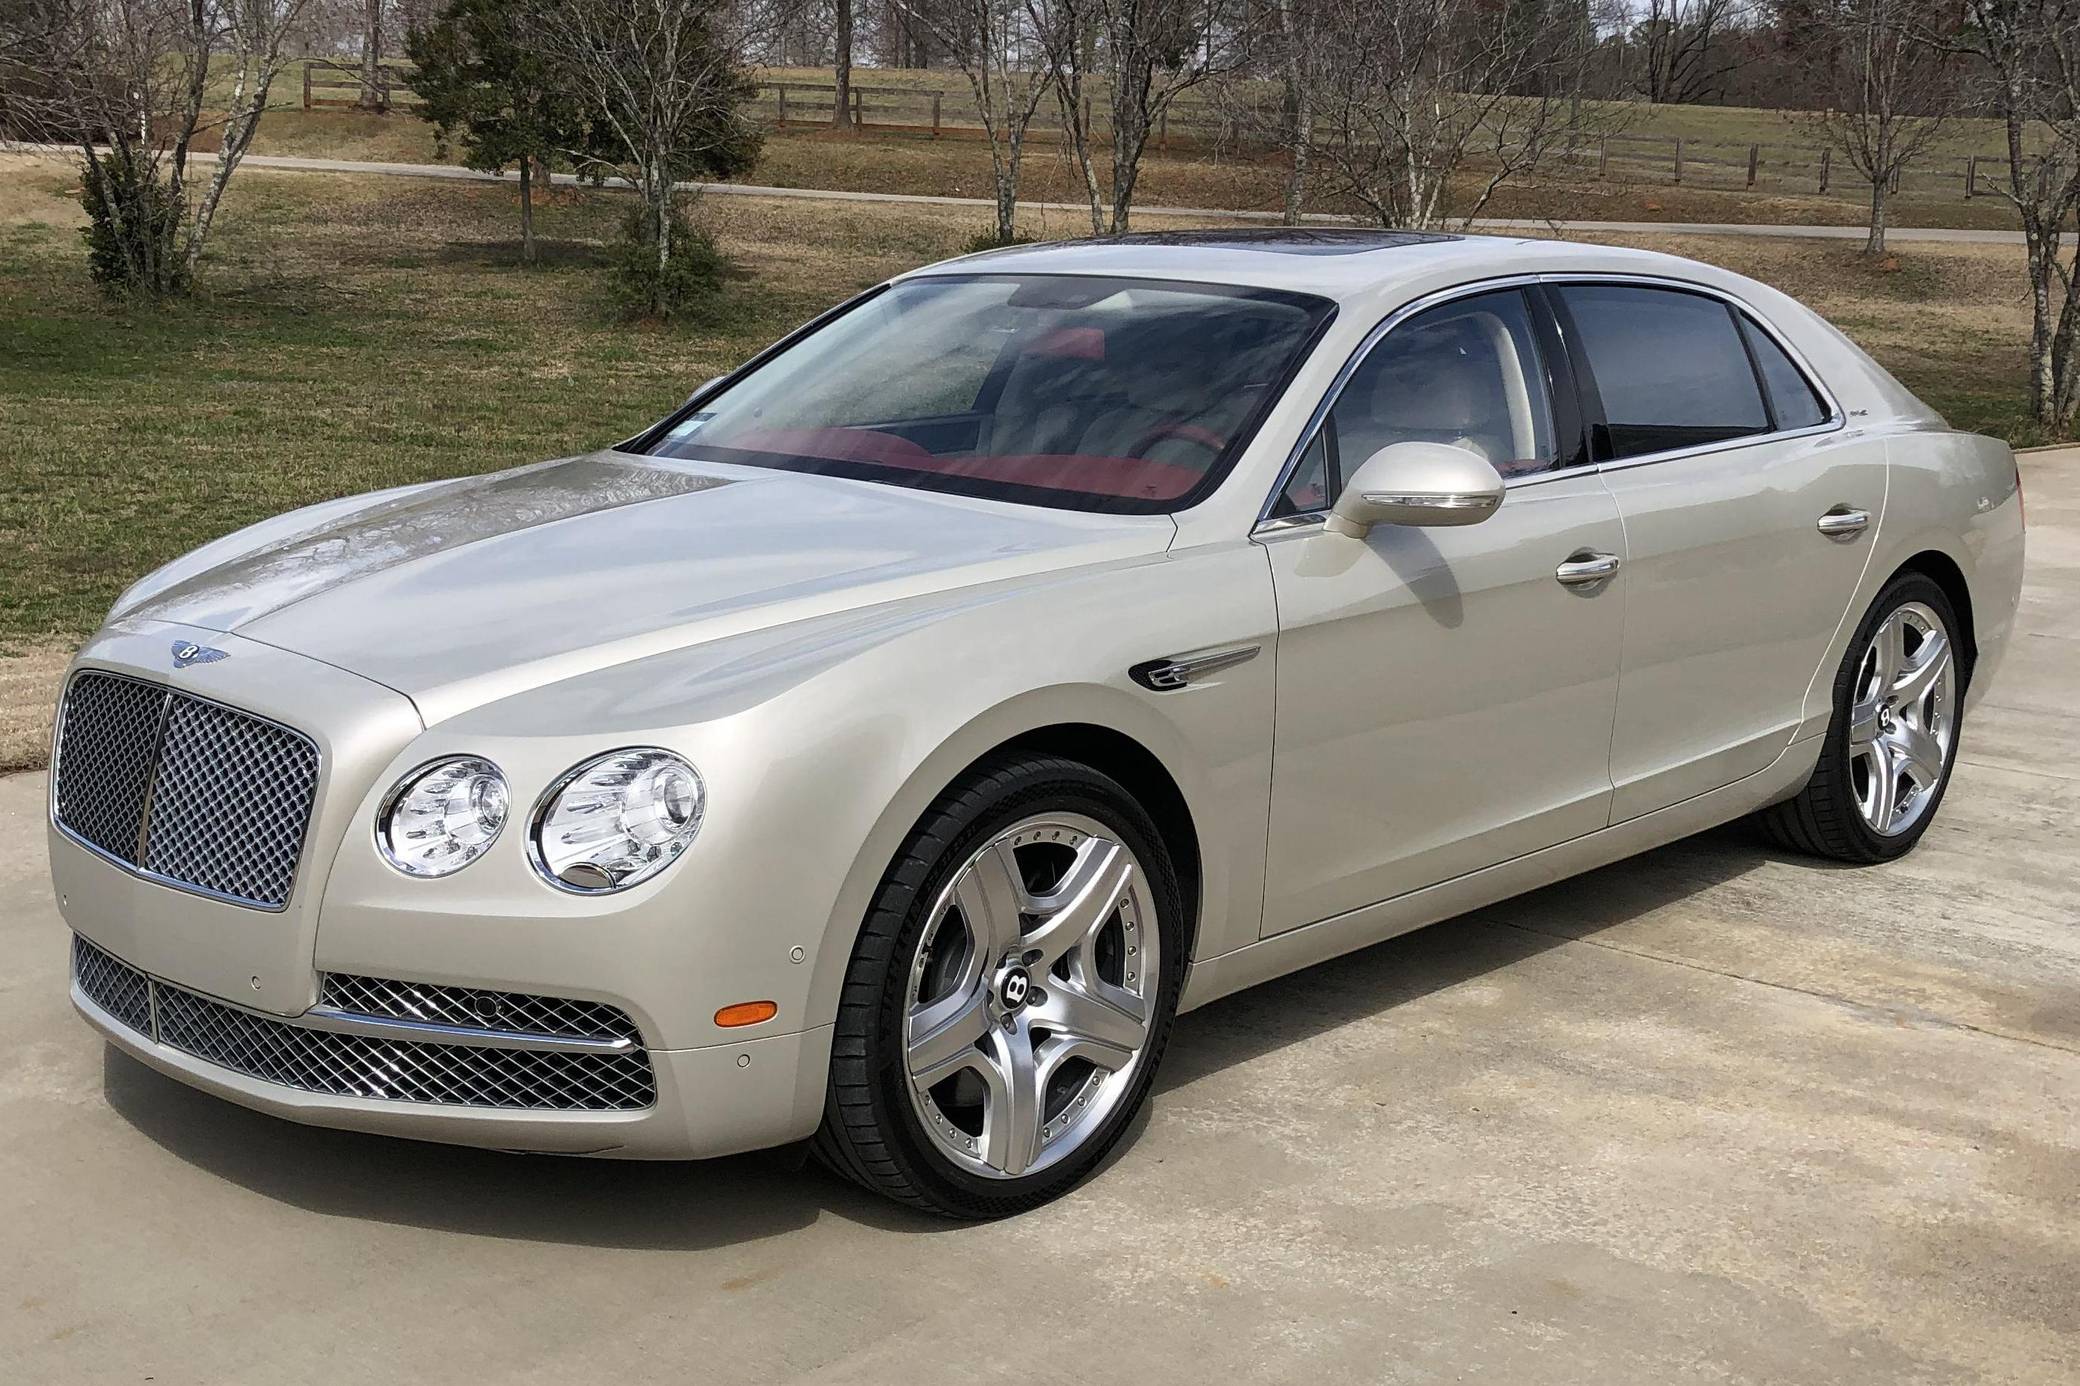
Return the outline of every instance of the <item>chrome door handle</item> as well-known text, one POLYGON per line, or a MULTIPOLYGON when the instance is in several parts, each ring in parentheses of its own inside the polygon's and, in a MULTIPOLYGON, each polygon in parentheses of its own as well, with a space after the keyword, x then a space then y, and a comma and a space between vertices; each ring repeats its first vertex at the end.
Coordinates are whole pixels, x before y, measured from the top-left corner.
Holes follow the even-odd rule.
POLYGON ((1584 550, 1578 552, 1557 568, 1555 575, 1558 581, 1568 586, 1585 586, 1603 581, 1615 575, 1621 566, 1621 560, 1617 555, 1584 550))
POLYGON ((1868 511, 1839 506, 1823 514, 1816 522, 1816 527, 1820 533, 1831 538, 1848 538, 1860 533, 1870 525, 1871 517, 1868 511))

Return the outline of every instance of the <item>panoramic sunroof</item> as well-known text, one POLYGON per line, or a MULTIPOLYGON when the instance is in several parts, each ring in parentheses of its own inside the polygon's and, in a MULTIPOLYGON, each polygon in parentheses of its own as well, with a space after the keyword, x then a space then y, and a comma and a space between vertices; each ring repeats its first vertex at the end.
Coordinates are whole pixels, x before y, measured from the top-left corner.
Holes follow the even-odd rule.
POLYGON ((1347 255, 1403 246, 1447 242, 1462 238, 1449 234, 1352 228, 1280 228, 1275 228, 1132 233, 1120 236, 1099 238, 1083 243, 1098 244, 1170 246, 1237 250, 1290 255, 1347 255))

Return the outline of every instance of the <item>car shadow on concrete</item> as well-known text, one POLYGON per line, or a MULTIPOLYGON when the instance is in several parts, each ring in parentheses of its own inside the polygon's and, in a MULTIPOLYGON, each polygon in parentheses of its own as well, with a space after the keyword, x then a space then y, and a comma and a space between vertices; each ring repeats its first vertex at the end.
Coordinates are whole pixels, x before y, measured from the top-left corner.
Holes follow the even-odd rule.
POLYGON ((1776 849, 1748 824, 1736 822, 1315 965, 1211 1003, 1180 1018, 1163 1059, 1156 1095, 1228 1068, 1496 971, 1679 902, 1775 861, 1818 872, 1853 868, 1776 849))
MULTIPOLYGON (((913 1212, 856 1188, 816 1166, 771 1153, 695 1163, 630 1162, 502 1153, 307 1127, 252 1112, 186 1087, 109 1047, 103 1071, 109 1104, 131 1125, 178 1158, 265 1197, 322 1214, 529 1241, 642 1249, 696 1249, 760 1240, 834 1216, 896 1233, 955 1231, 962 1225, 913 1212)), ((1212 1004, 1180 1019, 1168 1048, 1155 1094, 1101 1171, 1138 1139, 1163 1092, 1521 961, 1734 879, 1777 855, 1737 826, 1705 834, 1437 926, 1382 943, 1212 1004)))

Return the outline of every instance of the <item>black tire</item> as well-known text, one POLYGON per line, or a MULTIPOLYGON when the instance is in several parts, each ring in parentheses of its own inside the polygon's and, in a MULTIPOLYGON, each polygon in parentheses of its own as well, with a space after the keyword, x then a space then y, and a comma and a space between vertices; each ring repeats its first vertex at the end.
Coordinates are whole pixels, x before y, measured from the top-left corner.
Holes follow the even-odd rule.
POLYGON ((1813 776, 1796 796, 1758 812, 1754 819, 1774 842, 1786 849, 1854 864, 1872 864, 1896 859, 1912 849, 1935 818, 1948 787, 1961 741, 1963 696, 1968 670, 1957 614, 1945 591, 1927 575, 1911 571, 1895 575, 1872 604, 1850 641, 1834 680, 1832 717, 1813 776), (1849 736, 1854 686, 1861 662, 1875 632, 1890 615, 1908 603, 1920 603, 1939 615, 1955 661, 1952 734, 1939 781, 1930 793, 1928 806, 1910 826, 1895 835, 1880 834, 1867 824, 1858 808, 1849 736))
POLYGON ((1117 1143, 1145 1099, 1171 1028, 1185 969, 1187 940, 1174 864, 1147 812, 1116 782, 1087 765, 1054 756, 1017 755, 982 763, 935 800, 897 853, 868 911, 847 972, 836 1022, 825 1116, 811 1148, 830 1169, 898 1202, 955 1219, 991 1219, 1022 1213, 1061 1195, 1089 1173, 1117 1143), (933 905, 957 869, 982 846, 1025 817, 1041 812, 1072 812, 1104 824, 1137 856, 1155 899, 1161 963, 1146 1047, 1130 1085, 1105 1122, 1058 1162, 1022 1178, 984 1178, 960 1167, 933 1146, 909 1097, 901 1047, 907 973, 933 905))

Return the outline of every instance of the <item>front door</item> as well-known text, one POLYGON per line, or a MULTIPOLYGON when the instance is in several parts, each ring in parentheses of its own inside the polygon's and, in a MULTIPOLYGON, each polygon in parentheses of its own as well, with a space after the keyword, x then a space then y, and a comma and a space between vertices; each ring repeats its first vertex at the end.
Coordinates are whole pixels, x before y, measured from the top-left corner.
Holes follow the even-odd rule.
POLYGON ((1394 326, 1350 376, 1282 497, 1283 526, 1264 533, 1280 623, 1265 933, 1309 924, 1605 827, 1611 795, 1608 755, 1620 660, 1622 575, 1590 584, 1562 582, 1558 569, 1587 555, 1623 556, 1624 535, 1613 500, 1582 460, 1580 423, 1556 340, 1525 294, 1514 288, 1457 299, 1394 326), (1448 529, 1377 525, 1363 541, 1338 536, 1307 519, 1332 501, 1340 479, 1380 447, 1420 438, 1479 450, 1510 480, 1505 503, 1484 523, 1448 529))

